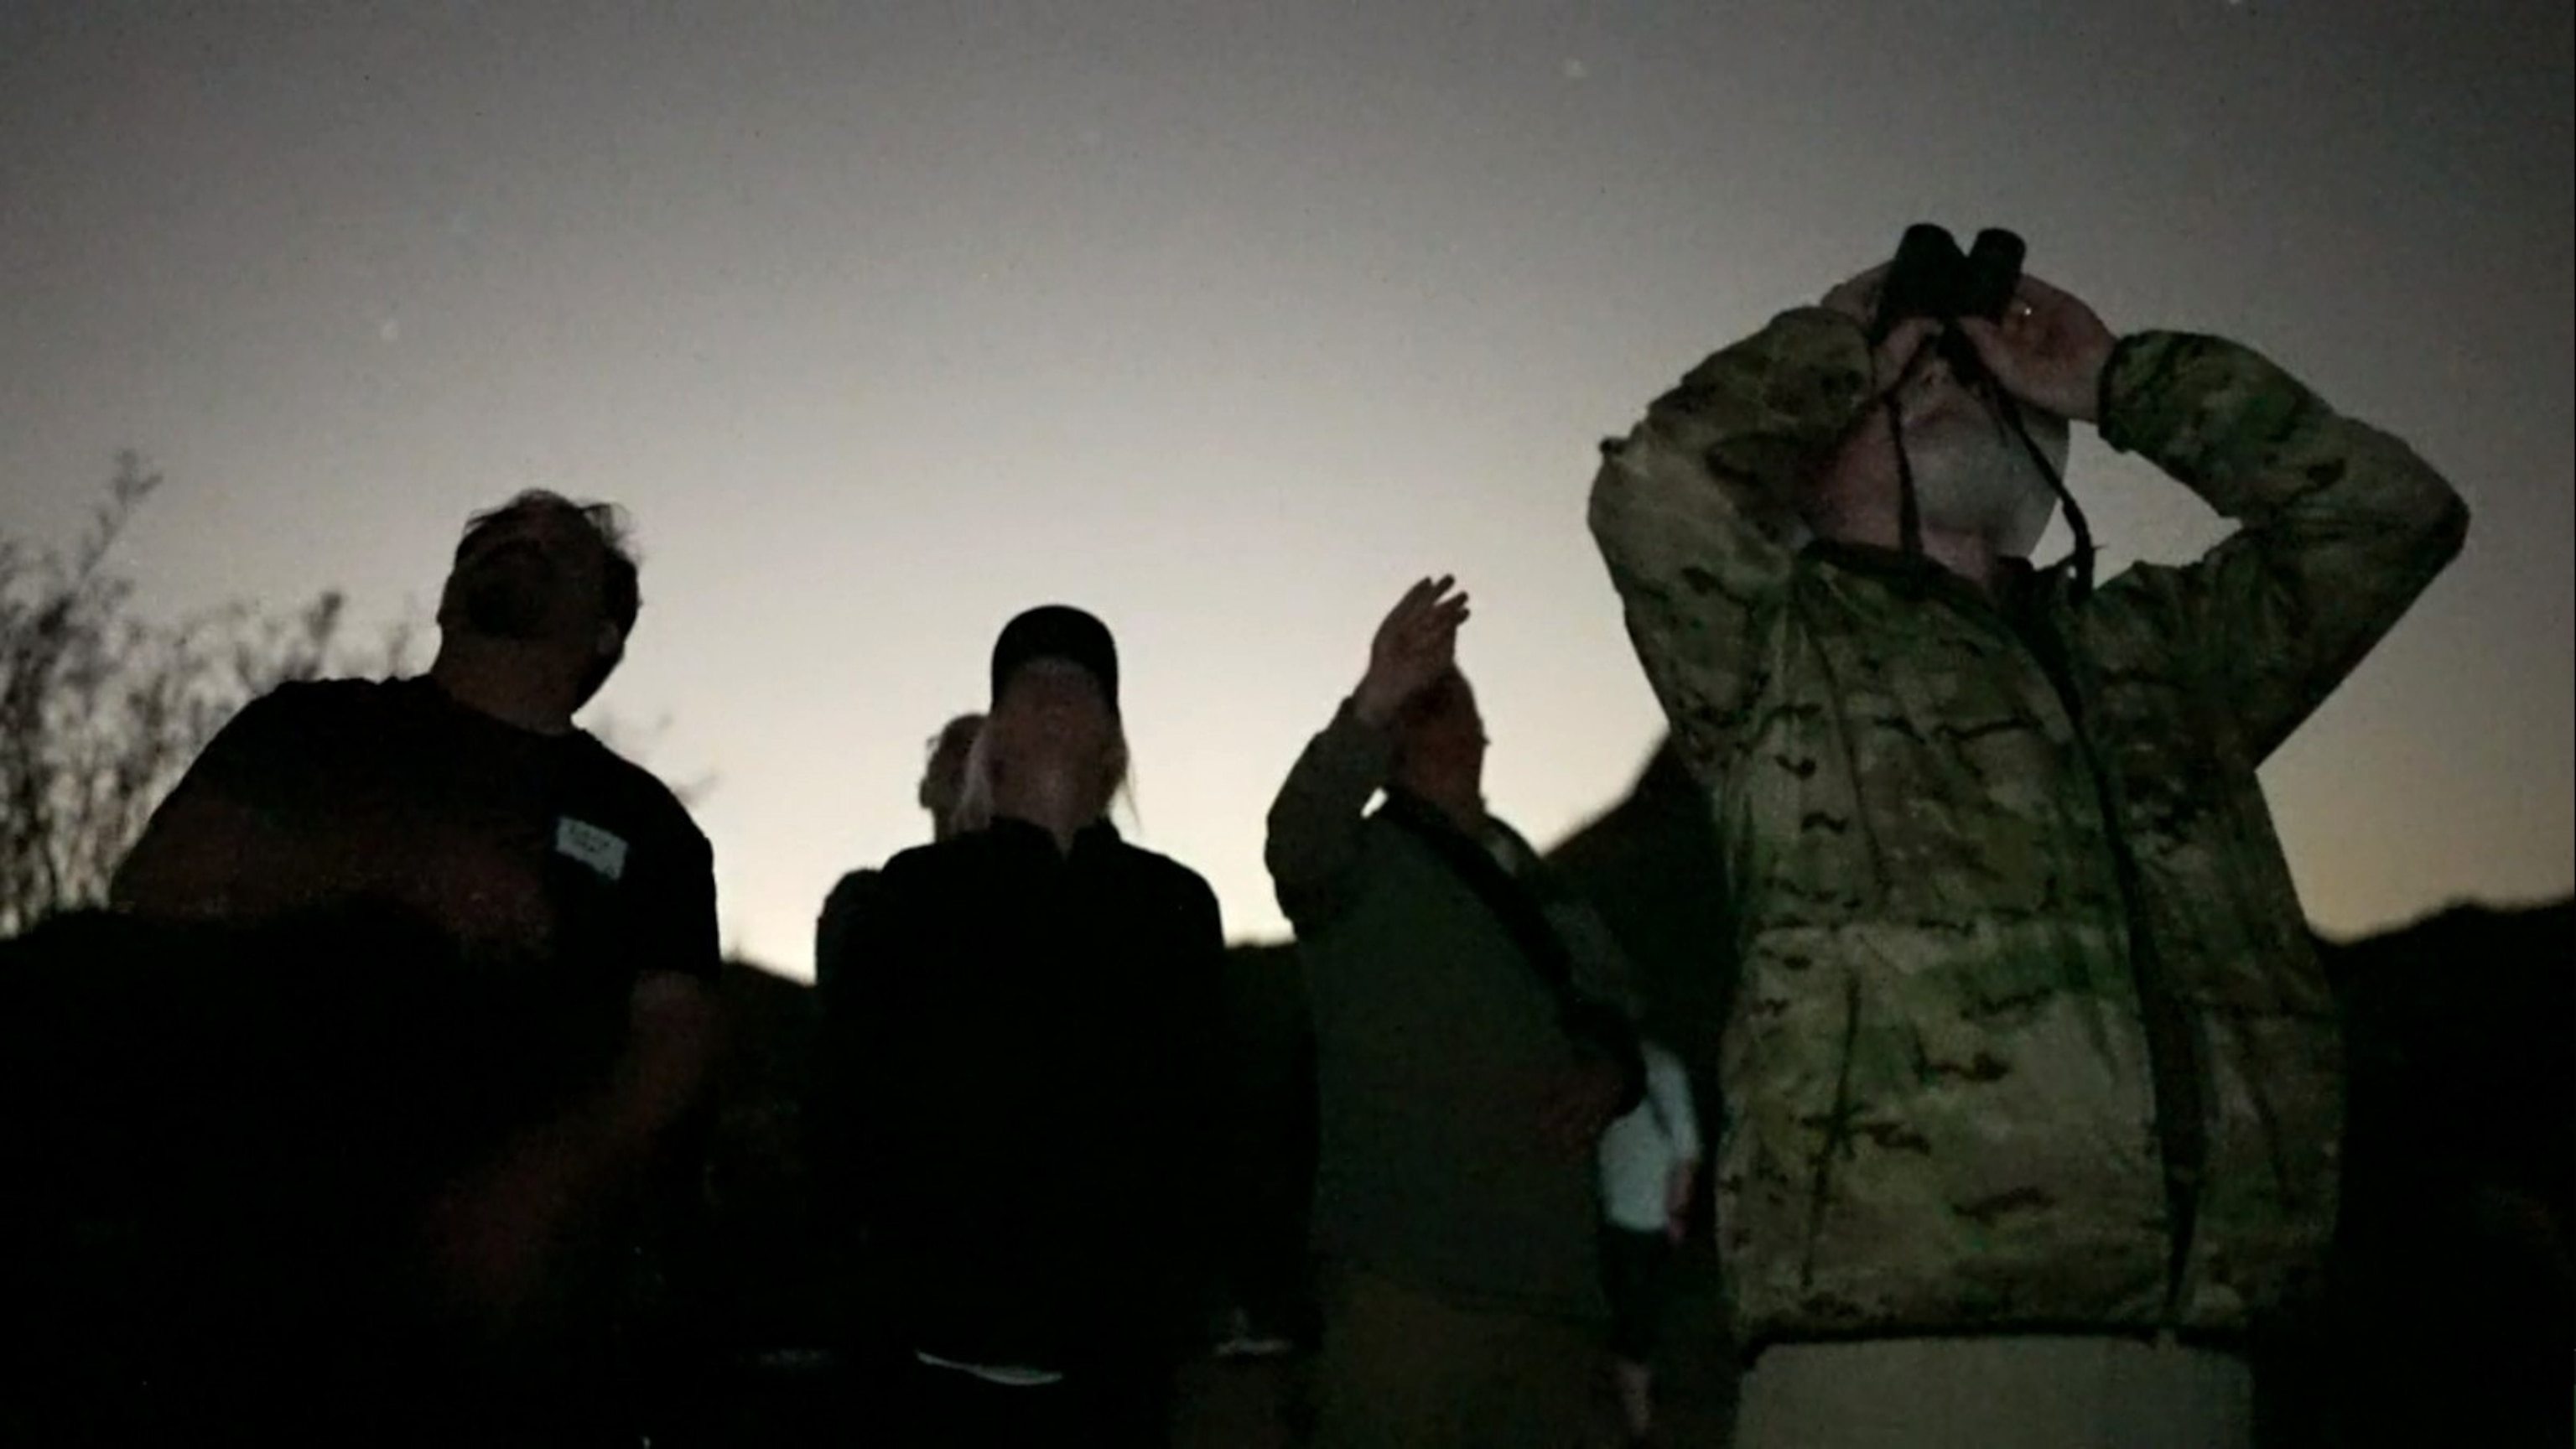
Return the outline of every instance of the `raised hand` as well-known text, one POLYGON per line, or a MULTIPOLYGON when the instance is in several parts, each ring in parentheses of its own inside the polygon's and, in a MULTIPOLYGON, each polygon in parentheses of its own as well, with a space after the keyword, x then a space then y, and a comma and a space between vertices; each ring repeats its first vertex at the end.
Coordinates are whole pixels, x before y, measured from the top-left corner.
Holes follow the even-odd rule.
POLYGON ((2017 400, 2060 418, 2096 422, 2101 377, 2117 339, 2091 308, 2074 296, 2032 277, 2024 276, 2003 323, 1965 317, 1956 324, 1997 382, 2017 400))
POLYGON ((1363 723, 1383 729, 1406 702, 1453 666, 1456 632, 1469 616, 1467 595, 1453 591, 1453 577, 1421 580, 1411 586, 1381 622, 1372 641, 1369 666, 1353 697, 1353 711, 1363 723))

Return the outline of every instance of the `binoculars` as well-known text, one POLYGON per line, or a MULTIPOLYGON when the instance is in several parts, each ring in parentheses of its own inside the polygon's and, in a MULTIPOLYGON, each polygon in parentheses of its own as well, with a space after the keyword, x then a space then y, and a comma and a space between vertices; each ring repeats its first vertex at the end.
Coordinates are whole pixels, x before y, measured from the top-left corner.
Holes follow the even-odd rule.
POLYGON ((1963 316, 2000 321, 2016 290, 2026 250, 2023 240, 2012 232, 1991 228, 1979 231, 1970 250, 1963 254, 1950 232, 1934 224, 1915 224, 1904 232, 1896 257, 1883 282, 1871 330, 1874 345, 1899 323, 1915 316, 1945 321, 1963 316))

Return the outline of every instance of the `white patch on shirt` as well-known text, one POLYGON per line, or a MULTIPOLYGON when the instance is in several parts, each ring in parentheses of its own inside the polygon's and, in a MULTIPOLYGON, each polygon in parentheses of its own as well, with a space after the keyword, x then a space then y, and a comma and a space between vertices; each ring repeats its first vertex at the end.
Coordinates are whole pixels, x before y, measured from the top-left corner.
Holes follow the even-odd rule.
POLYGON ((926 1365, 962 1372, 991 1383, 1007 1387, 1039 1387, 1062 1382, 1064 1376, 1061 1372, 1020 1366, 974 1364, 946 1359, 916 1350, 915 1359, 926 1365))
POLYGON ((565 815, 556 821, 555 850, 589 867, 611 882, 621 879, 629 847, 625 839, 598 826, 565 815))

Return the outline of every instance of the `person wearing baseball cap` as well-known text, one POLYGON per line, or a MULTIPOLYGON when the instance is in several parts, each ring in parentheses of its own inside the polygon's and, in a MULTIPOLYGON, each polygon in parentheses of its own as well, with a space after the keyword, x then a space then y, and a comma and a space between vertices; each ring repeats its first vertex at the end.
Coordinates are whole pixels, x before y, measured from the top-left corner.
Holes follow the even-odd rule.
POLYGON ((991 707, 971 751, 954 835, 894 856, 850 934, 851 979, 829 1045, 847 1094, 837 1131, 877 1287, 865 1353, 909 1444, 1165 1445, 1173 1372, 1203 1316, 1212 1220, 1224 940, 1216 898, 1197 872, 1126 841, 1106 816, 1128 768, 1115 639, 1095 615, 1050 604, 1010 619, 990 655, 991 707))

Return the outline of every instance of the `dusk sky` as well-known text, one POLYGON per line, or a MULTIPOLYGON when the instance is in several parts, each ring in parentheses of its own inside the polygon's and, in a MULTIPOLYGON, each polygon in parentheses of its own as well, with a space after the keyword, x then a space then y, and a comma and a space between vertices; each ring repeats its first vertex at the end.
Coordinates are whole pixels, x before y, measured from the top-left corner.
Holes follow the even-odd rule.
MULTIPOLYGON (((363 633, 428 610, 466 512, 536 485, 625 504, 636 518, 646 600, 628 663, 598 702, 666 779, 701 780, 728 944, 787 975, 809 975, 813 912, 835 877, 925 836, 912 796, 927 735, 983 698, 990 641, 1019 607, 1056 599, 1093 608, 1120 639, 1142 840, 1208 875, 1237 937, 1283 932, 1259 859, 1264 807, 1299 747, 1361 673, 1373 624, 1413 577, 1452 571, 1476 598, 1461 651, 1492 726, 1491 802, 1544 845, 1623 793, 1661 730, 1583 516, 1598 446, 1704 355, 1888 254, 1908 221, 2020 230, 2035 273, 2087 297, 2114 328, 2212 330, 2261 347, 2345 411, 2401 435, 2455 480, 2475 509, 2468 549, 2382 649, 2264 773, 2312 918, 2338 935, 2393 924, 2463 896, 2509 903, 2571 887, 2576 256, 2576 47, 2567 0, 1619 4, 205 4, 0 2, 0 536, 68 543, 126 446, 166 473, 126 557, 153 615, 345 587, 363 633)), ((2114 572, 2132 560, 2183 561, 2224 531, 2185 489, 2082 438, 2070 473, 2114 572)))

